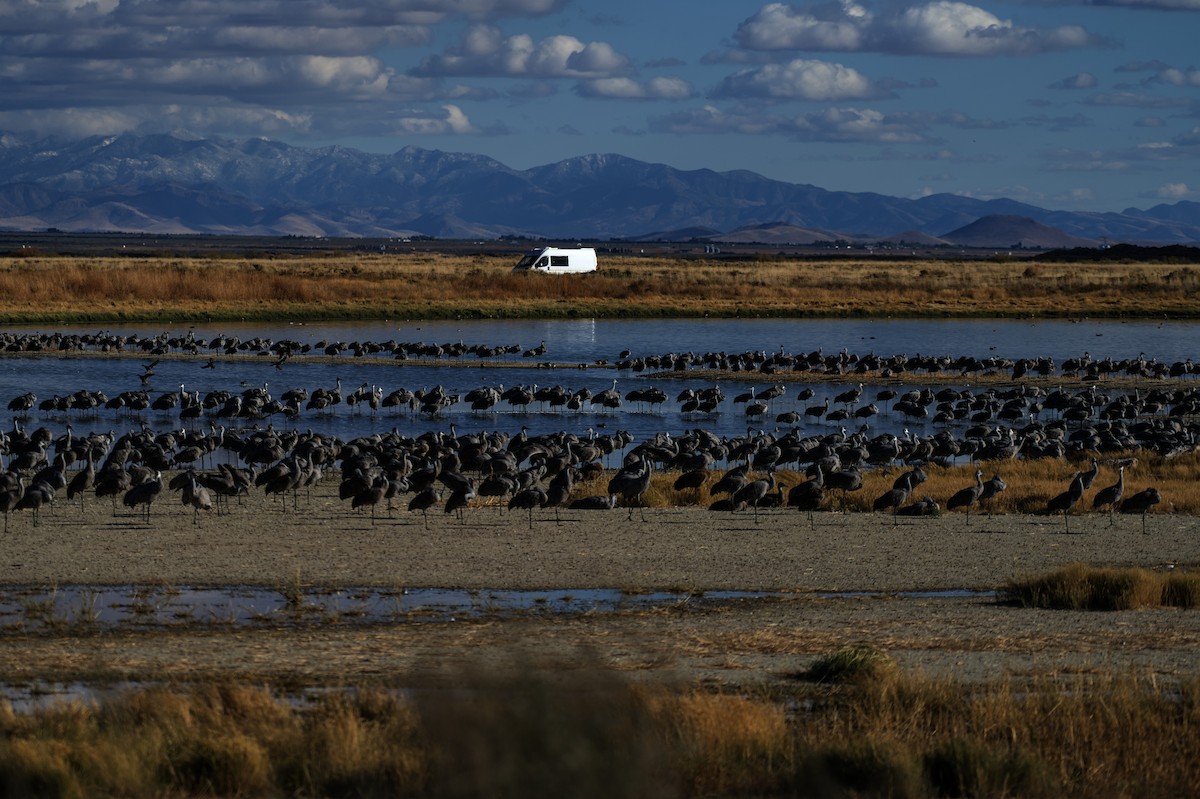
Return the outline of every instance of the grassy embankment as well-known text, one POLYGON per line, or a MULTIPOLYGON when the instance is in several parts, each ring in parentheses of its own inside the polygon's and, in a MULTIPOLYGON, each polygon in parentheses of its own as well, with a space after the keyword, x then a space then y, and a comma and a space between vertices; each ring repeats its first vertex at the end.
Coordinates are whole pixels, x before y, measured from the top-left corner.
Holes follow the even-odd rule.
MULTIPOLYGON (((1049 500, 1067 489, 1076 472, 1090 470, 1090 456, 1073 456, 1072 460, 1050 459, 1027 460, 1017 459, 980 463, 984 481, 999 473, 1008 487, 991 500, 971 508, 970 513, 1004 513, 1035 514, 1044 513, 1049 500)), ((1163 499, 1151 512, 1200 515, 1200 486, 1194 477, 1200 469, 1200 455, 1194 454, 1167 459, 1145 453, 1138 453, 1138 461, 1124 471, 1125 497, 1129 497, 1147 487, 1156 487, 1163 499)), ((673 483, 679 476, 679 472, 657 473, 643 499, 648 507, 664 507, 698 505, 704 507, 728 495, 711 493, 711 489, 724 472, 714 469, 699 489, 674 490, 673 483)), ((863 470, 863 488, 844 496, 836 490, 827 490, 825 506, 834 511, 871 512, 874 500, 890 489, 904 467, 863 470)), ((946 500, 960 489, 975 484, 974 465, 943 467, 928 465, 923 468, 929 478, 914 491, 910 502, 928 495, 943 505, 943 512, 963 513, 945 510, 946 500)), ((1102 489, 1116 482, 1117 471, 1111 462, 1130 453, 1102 457, 1100 475, 1071 512, 1076 515, 1091 512, 1093 497, 1102 489)), ((777 482, 785 487, 784 492, 810 478, 794 469, 781 469, 776 472, 777 482)), ((576 485, 576 495, 604 494, 609 474, 593 481, 576 485)), ((750 480, 765 478, 767 473, 760 470, 750 472, 750 480)))
POLYGON ((1146 264, 1034 264, 1011 261, 804 261, 767 258, 736 262, 608 255, 597 274, 569 276, 512 273, 510 257, 414 253, 398 255, 330 255, 326 257, 94 258, 36 256, 0 259, 0 321, 29 323, 146 320, 277 320, 351 318, 430 318, 684 316, 902 316, 971 317, 1072 316, 1200 318, 1200 266, 1146 264))
POLYGON ((971 686, 903 674, 889 656, 871 650, 841 650, 819 659, 782 687, 751 696, 635 685, 585 663, 516 665, 506 674, 463 674, 456 679, 457 689, 407 697, 375 687, 321 694, 311 706, 298 705, 261 687, 221 684, 133 690, 96 703, 69 703, 26 714, 0 711, 0 781, 6 795, 53 797, 100 796, 316 796, 669 797, 673 796, 1044 797, 1188 796, 1200 781, 1200 752, 1193 743, 1200 717, 1200 683, 1164 685, 1149 677, 1082 674, 971 686))

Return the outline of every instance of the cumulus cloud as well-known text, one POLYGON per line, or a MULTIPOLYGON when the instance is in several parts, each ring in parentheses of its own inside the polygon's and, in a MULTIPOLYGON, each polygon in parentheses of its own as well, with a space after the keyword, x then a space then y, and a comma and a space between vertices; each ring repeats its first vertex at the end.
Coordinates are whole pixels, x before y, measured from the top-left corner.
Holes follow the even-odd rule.
POLYGON ((782 64, 769 64, 736 72, 723 80, 712 92, 713 97, 832 101, 879 98, 891 95, 856 70, 839 64, 816 60, 798 59, 782 64))
POLYGON ((1169 68, 1164 69, 1155 76, 1156 80, 1172 85, 1186 87, 1200 87, 1200 69, 1192 67, 1187 69, 1169 68))
POLYGON ((644 81, 638 81, 630 78, 618 77, 597 79, 579 83, 574 91, 581 96, 595 98, 646 100, 682 100, 694 96, 694 91, 689 83, 679 78, 659 77, 644 81))
POLYGON ((554 35, 537 42, 525 34, 506 36, 496 27, 481 24, 472 26, 457 45, 438 55, 426 59, 411 74, 428 77, 461 76, 550 78, 600 78, 621 76, 631 71, 630 61, 605 42, 585 43, 574 37, 566 35, 554 35))
POLYGON ((1104 106, 1154 108, 1182 108, 1194 105, 1194 101, 1184 98, 1176 98, 1152 95, 1131 91, 1116 91, 1095 94, 1088 97, 1086 101, 1089 105, 1104 106))
POLYGON ((1099 45, 1103 40, 1078 26, 1047 28, 1022 27, 978 7, 954 0, 942 0, 899 8, 878 14, 852 0, 833 3, 798 6, 781 3, 769 3, 739 26, 733 37, 743 49, 755 51, 800 50, 857 52, 864 51, 917 55, 962 56, 1024 55, 1099 45))
MULTIPOLYGON (((0 0, 0 112, 18 129, 51 128, 65 133, 120 132, 148 125, 179 125, 199 130, 264 134, 338 128, 357 118, 365 128, 377 128, 386 117, 390 131, 477 133, 455 103, 497 96, 499 92, 397 71, 382 59, 380 52, 429 43, 432 26, 456 18, 476 21, 547 14, 564 8, 565 0, 125 0, 0 0), (425 113, 381 114, 379 108, 418 102, 438 103, 425 113)), ((578 46, 565 40, 548 40, 530 53, 531 71, 564 71, 581 76, 604 74, 623 60, 602 43, 578 46)))
POLYGON ((425 135, 440 134, 467 134, 480 132, 457 106, 449 104, 442 106, 443 113, 439 114, 432 112, 417 112, 399 117, 393 122, 397 131, 407 134, 425 135))
POLYGON ((710 104, 701 108, 655 118, 650 121, 650 129, 656 132, 684 134, 723 134, 782 135, 806 141, 899 143, 914 143, 928 141, 916 116, 887 115, 873 109, 833 108, 793 117, 745 112, 724 112, 710 104))
POLYGON ((1180 182, 1164 184, 1156 189, 1155 196, 1163 199, 1176 200, 1184 199, 1193 195, 1193 192, 1188 188, 1187 184, 1180 182))
POLYGON ((1056 82, 1049 84, 1048 88, 1055 89, 1066 89, 1070 90, 1081 89, 1090 89, 1094 88, 1099 84, 1096 78, 1093 74, 1086 72, 1082 72, 1075 75, 1068 77, 1056 82))

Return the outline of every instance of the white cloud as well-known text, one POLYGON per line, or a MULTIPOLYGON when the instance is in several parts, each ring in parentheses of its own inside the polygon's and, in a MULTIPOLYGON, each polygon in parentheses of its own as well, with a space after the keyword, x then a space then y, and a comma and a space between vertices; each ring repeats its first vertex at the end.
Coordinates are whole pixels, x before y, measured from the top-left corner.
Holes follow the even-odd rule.
POLYGON ((740 25, 734 36, 741 47, 750 50, 866 51, 916 55, 965 56, 1021 55, 1078 48, 1102 43, 1100 39, 1078 26, 1047 28, 1022 27, 978 7, 954 0, 940 0, 877 14, 849 0, 838 3, 800 6, 774 3, 765 6, 740 25))
POLYGON ((788 49, 805 50, 855 51, 862 49, 872 20, 872 16, 860 7, 849 2, 838 5, 822 5, 803 10, 781 3, 774 3, 764 6, 752 17, 742 23, 735 34, 735 38, 742 47, 752 50, 783 50, 788 49))
POLYGON ((576 88, 576 93, 585 97, 617 99, 652 100, 676 100, 687 99, 695 95, 690 83, 678 78, 659 77, 644 81, 639 81, 629 78, 617 77, 597 79, 580 83, 576 88))
POLYGON ((1139 108, 1171 108, 1188 107, 1194 103, 1190 100, 1182 98, 1173 98, 1143 94, 1131 91, 1116 91, 1096 94, 1088 97, 1085 102, 1097 106, 1109 106, 1139 108))
POLYGON ((464 76, 554 78, 600 78, 624 75, 631 70, 630 60, 603 42, 585 43, 574 37, 563 35, 552 36, 535 43, 529 35, 521 34, 505 37, 498 28, 486 25, 475 25, 468 30, 458 45, 427 59, 412 73, 421 76, 464 76))
POLYGON ((713 97, 791 99, 829 101, 879 98, 888 95, 855 69, 839 64, 816 60, 798 59, 784 64, 770 64, 739 71, 724 79, 713 92, 713 97))
POLYGON ((1094 88, 1099 84, 1096 78, 1093 74, 1086 72, 1082 72, 1056 82, 1049 85, 1049 88, 1073 90, 1078 89, 1089 89, 1094 88))
POLYGON ((1164 184, 1155 191, 1156 196, 1164 199, 1177 200, 1183 199, 1193 195, 1186 184, 1181 182, 1164 184))
POLYGON ((890 116, 871 109, 833 108, 793 117, 745 112, 725 113, 711 105, 650 120, 650 128, 657 132, 684 134, 724 134, 779 135, 806 141, 895 143, 915 143, 927 140, 923 132, 923 120, 912 116, 890 116))
POLYGON ((1194 87, 1200 87, 1200 69, 1194 68, 1183 69, 1173 68, 1169 68, 1163 70, 1157 74, 1156 79, 1162 82, 1177 86, 1194 87))

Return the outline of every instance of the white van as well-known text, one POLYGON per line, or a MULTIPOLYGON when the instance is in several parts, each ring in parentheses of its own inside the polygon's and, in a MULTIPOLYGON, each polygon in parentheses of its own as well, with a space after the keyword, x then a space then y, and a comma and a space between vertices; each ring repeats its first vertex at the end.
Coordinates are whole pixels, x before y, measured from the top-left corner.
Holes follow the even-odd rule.
POLYGON ((594 248, 567 248, 545 247, 528 251, 514 268, 514 272, 533 270, 557 274, 593 272, 597 270, 597 256, 594 248))

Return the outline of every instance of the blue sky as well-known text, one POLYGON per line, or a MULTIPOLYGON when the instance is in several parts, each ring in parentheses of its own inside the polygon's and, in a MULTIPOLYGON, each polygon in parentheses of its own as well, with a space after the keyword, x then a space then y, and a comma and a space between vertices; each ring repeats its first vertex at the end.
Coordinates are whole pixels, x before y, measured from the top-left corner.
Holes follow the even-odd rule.
POLYGON ((615 153, 683 169, 748 170, 789 182, 907 197, 946 192, 981 198, 1008 197, 1048 208, 1114 211, 1200 197, 1200 0, 839 1, 814 3, 510 0, 0 0, 0 129, 35 136, 146 133, 177 129, 236 138, 262 136, 308 146, 338 143, 373 152, 392 152, 405 145, 486 155, 519 169, 591 153, 615 153))

